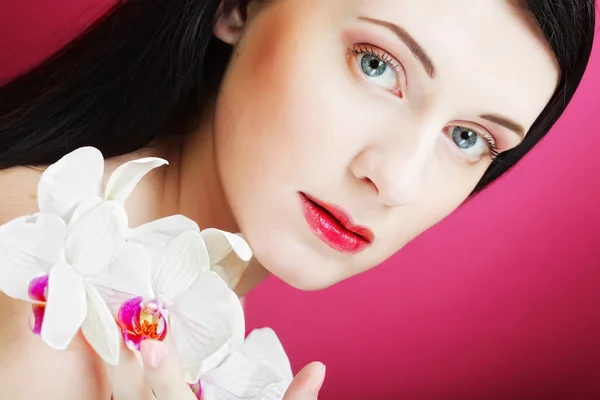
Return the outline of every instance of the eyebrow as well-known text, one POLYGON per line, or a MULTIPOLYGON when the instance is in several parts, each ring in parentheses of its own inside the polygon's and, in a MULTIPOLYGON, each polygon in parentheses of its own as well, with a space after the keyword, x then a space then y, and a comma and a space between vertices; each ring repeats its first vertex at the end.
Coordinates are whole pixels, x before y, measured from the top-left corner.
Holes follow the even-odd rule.
POLYGON ((507 118, 500 116, 492 114, 486 114, 479 117, 485 119, 492 122, 502 126, 514 132, 522 138, 520 139, 524 139, 526 132, 523 126, 507 118))
MULTIPOLYGON (((391 31, 406 45, 413 54, 421 63, 431 79, 435 79, 437 72, 435 66, 425 50, 423 48, 404 28, 390 22, 366 17, 359 17, 359 20, 384 27, 391 31)), ((526 132, 523 126, 505 117, 493 114, 484 114, 479 117, 482 118, 511 130, 523 139, 524 139, 526 132)))
POLYGON ((381 26, 390 30, 406 45, 415 57, 420 61, 430 78, 434 79, 437 73, 434 65, 431 59, 426 52, 412 36, 403 28, 390 22, 380 20, 366 17, 359 17, 359 20, 381 26))

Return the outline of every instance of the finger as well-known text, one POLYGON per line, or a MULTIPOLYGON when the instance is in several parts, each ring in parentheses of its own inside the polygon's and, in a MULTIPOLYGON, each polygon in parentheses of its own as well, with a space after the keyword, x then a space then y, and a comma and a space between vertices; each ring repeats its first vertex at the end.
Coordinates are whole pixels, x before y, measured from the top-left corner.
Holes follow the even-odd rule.
POLYGON ((322 363, 318 362, 314 362, 304 367, 296 376, 287 390, 283 400, 311 400, 316 399, 324 381, 326 369, 322 363))
POLYGON ((152 389, 157 400, 197 400, 190 387, 184 380, 181 369, 173 351, 169 351, 165 343, 158 341, 150 340, 146 340, 141 343, 141 353, 144 364, 144 377, 147 383, 152 389))
POLYGON ((154 396, 151 390, 144 381, 143 370, 140 362, 133 351, 127 348, 122 341, 120 352, 119 364, 115 366, 107 364, 105 364, 107 376, 111 387, 114 400, 153 400, 154 396))

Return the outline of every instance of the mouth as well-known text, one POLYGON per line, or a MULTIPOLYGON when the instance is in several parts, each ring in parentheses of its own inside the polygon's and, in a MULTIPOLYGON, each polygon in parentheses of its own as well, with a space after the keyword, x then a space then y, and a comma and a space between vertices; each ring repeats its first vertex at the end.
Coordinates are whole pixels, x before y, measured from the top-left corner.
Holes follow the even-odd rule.
POLYGON ((322 202, 304 193, 299 193, 303 214, 310 228, 317 237, 334 249, 343 253, 356 254, 366 249, 374 241, 374 234, 367 228, 362 226, 354 225, 350 216, 339 207, 322 202))

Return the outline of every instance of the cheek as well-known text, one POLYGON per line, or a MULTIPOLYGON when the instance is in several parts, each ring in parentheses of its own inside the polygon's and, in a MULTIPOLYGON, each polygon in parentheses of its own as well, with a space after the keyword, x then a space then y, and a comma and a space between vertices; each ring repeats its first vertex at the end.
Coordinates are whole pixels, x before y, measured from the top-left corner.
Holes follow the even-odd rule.
MULTIPOLYGON (((215 126, 217 152, 223 172, 223 180, 235 182, 224 184, 232 187, 248 185, 266 187, 306 183, 318 178, 317 182, 338 179, 344 172, 349 162, 361 145, 356 140, 348 140, 355 124, 352 117, 356 112, 348 102, 343 103, 345 86, 340 80, 341 69, 337 68, 321 68, 319 62, 326 57, 334 62, 338 59, 318 44, 305 45, 302 49, 294 46, 295 38, 277 34, 270 34, 265 37, 249 38, 239 56, 232 64, 222 88, 217 107, 215 126)), ((340 65, 345 65, 341 56, 340 65)))
POLYGON ((332 261, 314 251, 314 243, 301 214, 297 195, 298 191, 312 192, 333 182, 340 184, 345 179, 348 162, 355 151, 355 144, 350 144, 343 138, 352 126, 346 106, 331 100, 327 93, 332 93, 331 85, 336 86, 338 94, 342 86, 330 81, 327 71, 318 72, 309 57, 315 57, 316 47, 311 47, 313 52, 293 50, 294 39, 282 35, 270 34, 264 37, 248 38, 237 59, 233 61, 223 83, 217 103, 214 124, 215 146, 220 176, 224 191, 239 227, 250 243, 259 261, 273 273, 291 285, 305 289, 314 289, 330 285, 341 279, 339 268, 322 268, 332 265, 332 261), (298 265, 301 258, 304 265, 298 265))

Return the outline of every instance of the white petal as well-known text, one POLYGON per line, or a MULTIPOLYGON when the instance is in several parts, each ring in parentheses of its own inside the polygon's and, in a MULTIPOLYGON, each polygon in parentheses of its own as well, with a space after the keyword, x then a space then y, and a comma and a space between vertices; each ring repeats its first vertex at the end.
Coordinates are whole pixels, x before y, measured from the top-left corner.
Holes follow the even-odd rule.
POLYGON ((38 186, 38 199, 40 211, 54 213, 61 216, 67 223, 78 204, 86 198, 101 196, 104 160, 99 150, 91 147, 82 147, 68 154, 56 163, 47 168, 40 179, 38 186))
POLYGON ((37 277, 48 274, 50 267, 62 258, 66 229, 64 221, 56 215, 43 213, 32 216, 21 217, 0 226, 0 290, 11 297, 29 301, 28 288, 30 281, 37 277))
POLYGON ((68 226, 66 244, 66 260, 79 272, 85 276, 91 276, 108 267, 114 260, 120 247, 125 243, 125 238, 127 222, 127 217, 124 208, 115 202, 106 201, 84 214, 68 226))
POLYGON ((268 365, 281 372, 285 379, 293 379, 293 374, 289 359, 279 339, 274 331, 270 328, 254 329, 247 337, 242 348, 242 353, 251 360, 258 363, 268 365))
POLYGON ((249 264, 249 262, 244 261, 236 257, 233 252, 220 262, 221 263, 211 265, 211 270, 219 275, 227 284, 231 289, 235 289, 238 285, 243 277, 246 270, 249 264))
POLYGON ((185 378, 188 383, 197 382, 200 374, 214 368, 222 362, 229 353, 241 349, 244 335, 244 316, 240 301, 219 276, 212 272, 206 272, 201 275, 190 288, 176 299, 176 304, 170 308, 171 314, 171 338, 185 372, 185 378))
POLYGON ((247 243, 241 236, 215 229, 207 229, 201 232, 201 234, 205 241, 211 262, 211 270, 220 275, 227 283, 230 288, 235 288, 240 281, 252 257, 252 251, 247 243))
POLYGON ((201 235, 205 242, 210 255, 211 263, 218 263, 233 251, 241 260, 248 262, 252 258, 253 254, 251 249, 247 242, 239 235, 234 234, 216 229, 206 229, 201 232, 201 235))
POLYGON ((121 339, 121 333, 113 316, 98 292, 91 285, 87 285, 86 288, 88 309, 86 318, 82 326, 82 333, 91 346, 105 362, 111 365, 118 365, 121 339))
POLYGON ((263 399, 263 393, 275 388, 278 383, 282 382, 283 378, 279 372, 267 365, 259 364, 253 362, 249 360, 241 354, 236 352, 232 354, 217 368, 202 375, 201 380, 203 384, 203 400, 212 400, 263 399))
POLYGON ((266 392, 262 393, 259 400, 281 400, 284 398, 285 394, 291 383, 293 379, 287 379, 283 378, 278 384, 273 387, 269 388, 266 392))
POLYGON ((269 328, 253 330, 245 340, 241 353, 236 353, 235 357, 230 357, 220 366, 202 376, 201 380, 205 383, 204 390, 204 400, 248 399, 253 398, 263 400, 281 400, 292 381, 293 375, 288 358, 275 332, 269 328))
POLYGON ((69 223, 72 226, 76 220, 89 211, 102 203, 105 200, 101 197, 92 197, 83 201, 77 206, 69 223))
POLYGON ((127 199, 142 178, 152 170, 168 163, 167 161, 159 158, 143 158, 137 160, 131 161, 124 164, 117 168, 110 177, 106 187, 105 198, 119 203, 124 204, 127 199))
POLYGON ((170 241, 184 232, 191 231, 200 232, 198 225, 190 219, 181 215, 174 215, 145 224, 135 228, 129 229, 127 237, 128 241, 138 243, 144 246, 149 252, 151 258, 154 258, 163 247, 170 241))
POLYGON ((201 237, 197 232, 185 232, 167 244, 153 260, 152 265, 152 279, 154 287, 154 293, 161 298, 173 301, 175 297, 188 289, 200 273, 209 269, 209 262, 207 250, 201 237))
POLYGON ((83 278, 69 265, 62 261, 54 266, 50 272, 48 284, 48 294, 46 307, 41 332, 42 339, 51 347, 58 350, 62 350, 66 349, 80 328, 85 319, 87 310, 84 283, 83 278))
POLYGON ((146 299, 151 299, 155 297, 152 290, 151 279, 151 264, 149 256, 145 248, 138 244, 132 243, 126 243, 120 250, 114 262, 106 269, 90 278, 89 279, 104 300, 115 317, 119 308, 125 301, 135 297, 143 296, 146 299))

